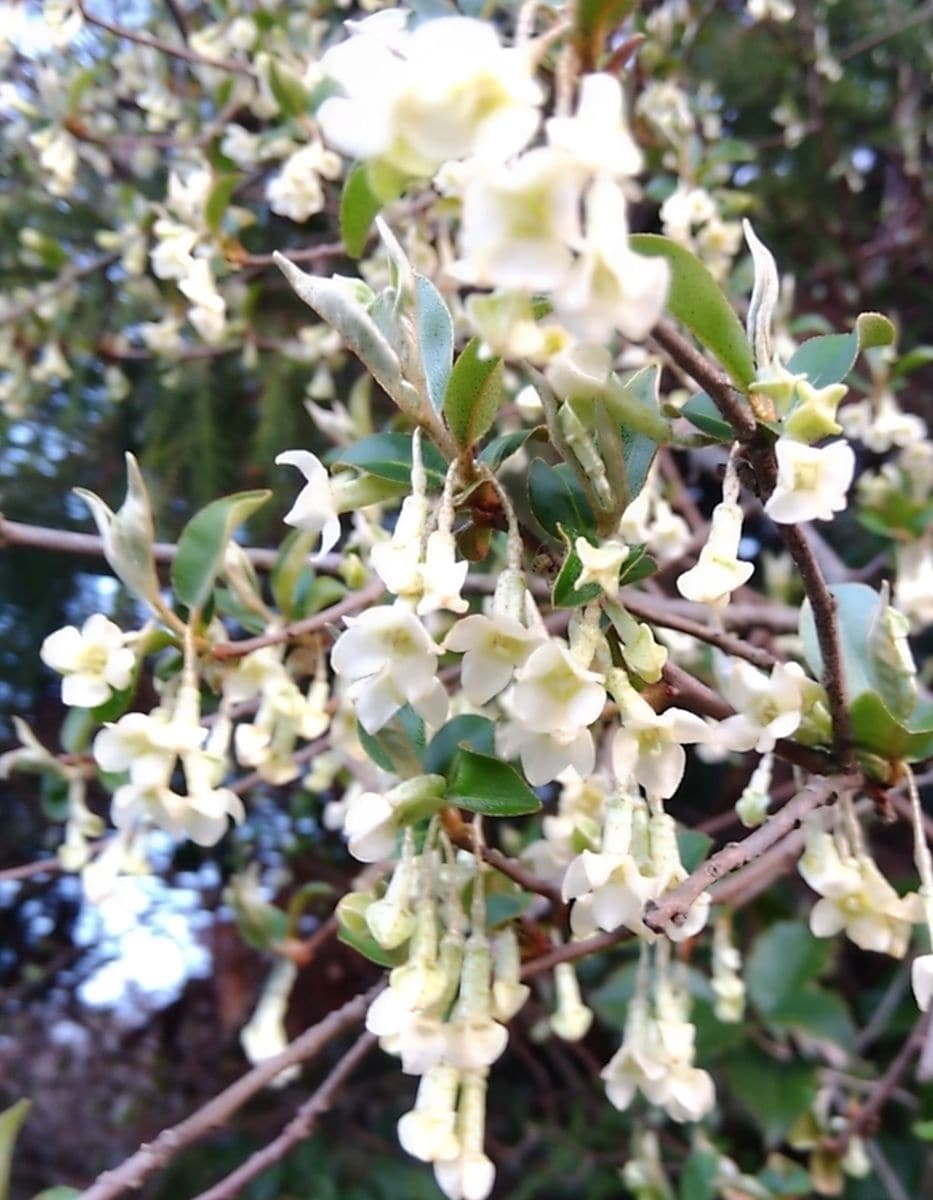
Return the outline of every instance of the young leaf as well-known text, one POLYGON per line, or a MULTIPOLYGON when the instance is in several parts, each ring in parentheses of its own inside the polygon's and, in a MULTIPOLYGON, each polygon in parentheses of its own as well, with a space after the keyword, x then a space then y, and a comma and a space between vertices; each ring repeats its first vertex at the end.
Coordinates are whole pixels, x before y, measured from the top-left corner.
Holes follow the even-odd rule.
POLYGON ((519 450, 530 439, 546 436, 546 427, 539 426, 529 430, 521 430, 497 436, 487 443, 478 456, 479 460, 487 465, 494 473, 500 465, 519 450))
POLYGON ((358 722, 357 730, 362 746, 371 759, 384 770, 403 778, 413 778, 424 773, 421 763, 425 745, 425 731, 423 719, 408 705, 404 705, 386 725, 375 734, 370 734, 358 722))
POLYGON ((359 258, 364 251, 372 224, 382 207, 382 202, 372 189, 366 164, 357 163, 347 177, 341 194, 339 216, 340 234, 348 255, 353 258, 359 258))
POLYGON ((237 174, 224 174, 216 178, 208 194, 205 204, 204 215, 205 223, 210 231, 215 234, 219 231, 222 220, 240 178, 237 174))
POLYGON ((848 375, 855 363, 860 351, 893 343, 895 331, 891 322, 880 313, 863 313, 858 317, 855 329, 847 334, 833 334, 811 338, 802 344, 788 362, 787 367, 792 374, 805 373, 813 386, 819 388, 843 381, 848 375))
POLYGON ((365 912, 373 901, 373 897, 364 893, 352 892, 344 896, 337 905, 336 914, 338 925, 338 939, 345 944, 350 946, 364 957, 382 967, 393 967, 407 960, 408 952, 407 943, 392 950, 386 950, 372 937, 365 919, 365 912))
POLYGON ((583 535, 594 539, 596 526, 592 509, 578 481, 569 467, 565 463, 554 468, 538 458, 532 462, 528 478, 529 503, 535 518, 544 529, 555 538, 561 538, 561 525, 573 537, 583 535))
POLYGON ((673 316, 690 330, 705 347, 713 353, 739 388, 746 392, 756 373, 751 349, 741 322, 706 266, 690 251, 665 237, 653 234, 635 234, 630 237, 631 248, 639 254, 665 257, 671 269, 671 283, 668 299, 668 307, 673 316))
MULTIPOLYGON (((460 445, 467 448, 483 436, 493 423, 504 393, 502 363, 498 357, 480 357, 481 342, 477 337, 468 343, 453 367, 443 402, 443 410, 449 427, 460 445)), ((531 431, 522 431, 522 440, 528 437, 531 431)))
POLYGON ((510 765, 494 757, 460 747, 455 755, 448 774, 448 797, 451 802, 470 811, 498 817, 508 817, 528 814, 540 810, 541 802, 529 786, 510 765))
POLYGON ((12 1161, 15 1143, 21 1127, 27 1116, 31 1107, 31 1100, 21 1099, 0 1113, 0 1200, 7 1200, 9 1189, 12 1161))
POLYGON ((96 494, 81 488, 74 489, 76 494, 88 504, 103 542, 105 556, 110 566, 128 589, 147 603, 157 603, 159 599, 159 586, 152 549, 155 538, 151 507, 147 489, 137 462, 132 454, 126 453, 127 489, 123 504, 116 514, 96 494))
MULTIPOLYGON (((410 484, 412 468, 412 439, 409 434, 393 433, 379 433, 363 439, 346 449, 340 449, 334 460, 336 464, 351 466, 392 482, 410 484)), ((443 457, 433 444, 422 440, 422 458, 429 485, 442 488, 447 470, 443 457)))
POLYGON ((211 595, 215 580, 222 567, 227 545, 235 529, 263 504, 272 494, 268 489, 238 493, 212 502, 192 517, 182 532, 171 572, 172 585, 178 599, 190 609, 201 609, 211 595))
POLYGON ((415 273, 415 310, 418 340, 423 372, 431 404, 435 411, 441 411, 450 377, 453 358, 454 332, 453 321, 449 308, 433 284, 425 277, 415 273))

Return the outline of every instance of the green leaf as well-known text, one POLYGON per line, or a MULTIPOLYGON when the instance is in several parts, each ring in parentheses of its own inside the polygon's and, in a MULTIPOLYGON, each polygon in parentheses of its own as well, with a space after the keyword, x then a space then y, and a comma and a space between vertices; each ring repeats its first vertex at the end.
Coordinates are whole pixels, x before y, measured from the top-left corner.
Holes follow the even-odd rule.
POLYGON ((681 412, 695 427, 708 436, 722 442, 731 443, 733 435, 730 425, 725 421, 711 397, 704 392, 692 396, 683 406, 681 412))
MULTIPOLYGON (((363 439, 348 448, 339 450, 333 459, 336 464, 351 466, 392 482, 410 484, 412 471, 412 435, 399 433, 379 433, 363 439)), ((429 485, 442 488, 446 474, 446 465, 442 455, 432 443, 422 439, 422 459, 429 485)))
POLYGON ((421 763, 425 745, 425 731, 423 719, 408 705, 404 705, 384 727, 374 734, 370 734, 358 723, 357 732, 364 749, 371 759, 384 770, 403 778, 414 778, 424 773, 421 763))
POLYGON ((296 73, 281 64, 280 60, 267 55, 264 65, 269 87, 283 114, 287 117, 299 117, 310 112, 310 94, 296 73))
POLYGON ((486 923, 487 929, 493 929, 497 927, 506 926, 525 913, 534 900, 534 895, 516 887, 506 891, 487 892, 486 899, 486 923))
POLYGON ((824 972, 829 965, 830 947, 826 941, 815 938, 803 923, 784 920, 773 925, 758 937, 747 960, 744 973, 749 998, 766 1017, 776 1011, 801 988, 824 972))
MULTIPOLYGON (((481 438, 492 425, 504 394, 502 360, 495 356, 483 357, 481 353, 482 344, 479 338, 474 338, 466 346, 453 367, 443 402, 443 411, 449 427, 460 446, 468 447, 481 438)), ((531 431, 521 431, 521 440, 515 449, 529 436, 531 431)))
POLYGON ((383 967, 393 967, 406 961, 408 956, 408 947, 407 943, 392 950, 385 950, 373 937, 366 923, 365 912, 375 898, 368 894, 351 892, 344 896, 337 905, 336 914, 338 925, 338 939, 355 950, 369 960, 383 967))
POLYGON ((891 378, 896 379, 933 362, 933 345, 922 345, 915 348, 898 358, 891 370, 891 378))
POLYGON ((470 811, 498 817, 512 817, 537 812, 541 806, 541 802, 530 787, 511 766, 494 757, 461 747, 457 751, 448 773, 448 797, 455 804, 470 811))
POLYGON ((621 586, 633 585, 656 573, 659 569, 656 561, 647 554, 646 545, 636 545, 631 547, 629 554, 622 566, 619 582, 621 586))
POLYGON ((530 438, 540 439, 547 434, 544 426, 539 426, 529 430, 521 430, 510 433, 499 435, 488 442, 478 456, 479 460, 487 465, 494 473, 501 464, 523 447, 530 438))
POLYGON ((680 1200, 712 1200, 717 1193, 715 1183, 719 1167, 719 1156, 715 1151, 707 1149, 694 1149, 685 1162, 681 1174, 679 1190, 680 1200))
POLYGON ((858 746, 889 761, 921 762, 933 755, 933 712, 928 704, 919 706, 906 721, 900 720, 890 712, 880 695, 873 691, 864 693, 851 703, 850 708, 854 739, 858 746))
POLYGON ((562 464, 556 467, 549 465, 539 458, 532 461, 528 477, 529 502, 532 512, 542 528, 556 538, 561 538, 561 527, 572 537, 583 535, 595 540, 595 517, 581 486, 569 466, 562 464))
POLYGON ((876 313, 863 313, 858 317, 855 329, 847 334, 833 334, 808 339, 792 356, 787 365, 789 371, 796 374, 805 373, 813 386, 818 388, 841 382, 848 376, 861 350, 893 344, 895 330, 892 324, 884 315, 876 313))
POLYGON ((741 323, 722 291, 704 264, 687 249, 667 238, 653 234, 635 234, 630 237, 630 246, 639 254, 664 257, 671 267, 671 282, 667 305, 674 317, 688 328, 706 348, 714 354, 740 389, 746 392, 756 373, 752 351, 741 323))
POLYGON ((453 718, 438 730, 425 750, 422 760, 423 769, 426 773, 447 775, 459 748, 465 747, 486 755, 494 755, 495 747, 494 724, 488 718, 472 714, 462 714, 453 718))
POLYGON ((35 1196, 32 1200, 73 1200, 81 1194, 79 1190, 72 1187, 62 1185, 58 1185, 43 1191, 35 1196))
POLYGON ((364 251, 373 222, 383 206, 383 202, 372 189, 366 164, 357 163, 348 175, 341 194, 339 214, 340 235, 349 256, 357 260, 364 251))
POLYGON ((0 1200, 8 1199, 12 1161, 15 1143, 21 1127, 25 1120, 31 1107, 31 1100, 21 1099, 0 1113, 0 1200))
POLYGON ((205 202, 204 217, 207 228, 216 235, 220 228, 221 223, 240 178, 237 174, 223 174, 214 180, 205 202))
MULTIPOLYGON (((643 489, 658 449, 657 439, 624 422, 621 431, 624 459, 630 500, 635 499, 643 489)), ((662 422, 658 397, 659 393, 660 369, 655 363, 641 369, 621 382, 627 397, 658 422, 662 422)), ((635 421, 635 413, 630 410, 629 419, 635 421)))
POLYGON ((758 1181, 779 1197, 796 1196, 809 1196, 812 1191, 812 1182, 809 1172, 800 1164, 788 1157, 776 1153, 769 1155, 765 1168, 758 1176, 758 1181))
POLYGON ((307 576, 314 579, 314 572, 308 565, 308 558, 319 537, 318 533, 296 529, 289 533, 280 546, 275 563, 270 573, 270 586, 274 600, 279 609, 287 619, 292 619, 296 606, 296 594, 300 579, 307 576))
POLYGON ((847 1007, 840 995, 814 983, 810 983, 785 999, 779 1007, 769 1015, 768 1020, 772 1025, 834 1042, 843 1047, 850 1047, 856 1031, 847 1007))
MULTIPOLYGON (((877 683, 869 654, 869 640, 871 628, 880 603, 880 595, 866 584, 846 583, 829 586, 835 600, 844 671, 848 694, 853 698, 877 688, 877 683)), ((822 676, 823 665, 811 606, 807 599, 801 609, 799 630, 806 660, 818 679, 822 676)))
POLYGON ((226 548, 234 531, 273 494, 268 489, 233 494, 212 502, 192 517, 181 533, 171 571, 172 586, 178 599, 191 610, 201 609, 210 597, 216 577, 222 569, 226 548))
POLYGON ((687 872, 692 872, 705 860, 713 843, 713 838, 699 830, 693 830, 678 824, 676 834, 679 852, 684 867, 687 872))
POLYGON ((727 1080, 736 1096, 754 1118, 766 1141, 771 1145, 777 1144, 794 1121, 808 1110, 814 1101, 818 1090, 818 1079, 816 1070, 808 1064, 798 1061, 776 1062, 756 1048, 746 1046, 730 1057, 724 1068, 727 1080))

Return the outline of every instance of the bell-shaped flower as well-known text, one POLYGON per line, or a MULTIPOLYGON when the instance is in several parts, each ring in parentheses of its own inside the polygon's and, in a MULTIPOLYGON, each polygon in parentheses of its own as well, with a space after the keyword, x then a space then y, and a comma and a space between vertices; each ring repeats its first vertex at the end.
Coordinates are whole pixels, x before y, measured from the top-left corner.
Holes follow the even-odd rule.
POLYGON ((561 640, 552 638, 532 651, 526 662, 516 673, 516 682, 511 699, 511 711, 528 728, 537 732, 575 733, 597 721, 607 700, 603 677, 599 673, 584 669, 561 640))
POLYGON ((662 258, 641 256, 630 248, 624 195, 619 186, 604 179, 597 179, 590 187, 586 199, 586 234, 579 257, 552 299, 556 314, 569 330, 584 340, 596 343, 606 342, 616 330, 634 341, 644 340, 660 317, 666 300, 670 274, 669 266, 662 258))
POLYGON ((580 1040, 586 1035, 593 1021, 593 1012, 582 1001, 578 980, 572 963, 566 962, 557 964, 555 971, 555 983, 557 994, 557 1006, 549 1021, 551 1031, 563 1040, 573 1042, 580 1040))
POLYGON ((281 452, 275 459, 276 464, 292 465, 298 468, 306 479, 306 485, 299 494, 293 506, 283 519, 285 523, 300 529, 322 534, 316 557, 320 557, 331 550, 340 537, 340 524, 330 479, 326 469, 316 456, 307 451, 297 450, 281 452))
POLYGON ((811 911, 810 928, 816 937, 830 937, 842 931, 860 948, 901 958, 906 952, 911 933, 911 924, 922 916, 917 896, 900 897, 865 851, 853 851, 814 821, 810 821, 807 828, 805 852, 797 866, 805 881, 822 896, 811 911))
POLYGON ((521 961, 518 940, 513 925, 508 925, 503 931, 497 934, 492 943, 493 968, 492 995, 492 1013, 497 1020, 507 1024, 522 1007, 530 994, 530 987, 520 982, 521 961))
POLYGON ((834 513, 845 510, 847 493, 855 470, 855 457, 850 445, 840 440, 821 448, 810 446, 787 437, 779 437, 775 447, 778 469, 775 489, 765 505, 765 512, 777 523, 795 523, 817 519, 830 521, 834 513))
POLYGON ((645 701, 624 714, 622 726, 613 737, 612 750, 613 770, 620 785, 625 786, 632 780, 641 786, 649 796, 662 799, 672 796, 679 786, 686 767, 685 745, 708 741, 712 730, 701 718, 692 713, 676 708, 667 709, 663 714, 657 714, 645 701))
POLYGON ((464 692, 471 704, 480 708, 508 686, 516 669, 524 664, 540 639, 516 619, 505 615, 488 616, 475 614, 463 618, 455 624, 445 638, 444 649, 464 654, 461 666, 461 681, 464 692))
POLYGON ((436 528, 427 538, 424 562, 421 567, 421 583, 423 594, 417 605, 417 612, 421 615, 443 609, 458 613, 465 612, 469 606, 467 601, 462 597, 461 592, 469 567, 468 560, 457 561, 454 536, 448 531, 436 528))
POLYGON ((447 1064, 438 1064, 425 1073, 420 1082, 414 1109, 402 1116, 398 1123, 399 1142, 407 1153, 424 1162, 454 1159, 460 1154, 460 1144, 456 1134, 457 1098, 461 1072, 447 1064))
POLYGON ((443 722, 447 709, 447 696, 437 677, 437 659, 439 651, 416 616, 402 604, 374 607, 355 618, 346 618, 347 627, 334 644, 331 660, 334 671, 348 682, 348 698, 355 704, 358 718, 368 733, 376 733, 408 702, 429 724, 438 725, 443 722))
POLYGON ((491 1191, 495 1180, 495 1168, 483 1149, 485 1132, 486 1070, 466 1072, 462 1075, 457 1124, 457 1135, 460 1145, 459 1155, 454 1159, 435 1161, 435 1178, 449 1200, 485 1200, 491 1191))
POLYGON ((62 676, 62 702, 68 706, 93 708, 109 700, 114 691, 121 691, 129 686, 136 660, 133 651, 126 646, 123 631, 102 614, 96 612, 86 620, 80 630, 70 625, 57 630, 44 639, 40 652, 42 661, 62 676))
POLYGON ((754 570, 754 564, 738 559, 738 552, 742 532, 743 514, 739 504, 724 501, 714 509, 708 538, 695 565, 677 578, 677 589, 687 599, 701 604, 714 605, 726 600, 733 591, 747 583, 754 570))
POLYGON ((754 749, 761 753, 772 752, 778 739, 789 737, 796 731, 801 722, 809 681, 799 663, 776 663, 769 677, 743 659, 731 659, 721 682, 723 694, 738 712, 720 723, 715 734, 716 741, 734 751, 742 752, 754 749))
POLYGON ((635 176, 642 170, 644 156, 632 136, 625 118, 622 88, 616 76, 603 72, 584 75, 580 82, 577 112, 571 117, 554 117, 545 122, 549 144, 563 150, 594 175, 607 175, 617 178, 635 176))
MULTIPOLYGON (((282 1052, 288 1044, 285 1022, 288 1003, 297 973, 297 966, 290 959, 281 959, 270 973, 252 1016, 240 1032, 240 1043, 249 1062, 256 1065, 282 1052)), ((300 1067, 296 1064, 282 1070, 272 1082, 275 1087, 285 1085, 300 1074, 300 1067)))
POLYGON ((580 242, 578 209, 581 183, 580 172, 564 153, 540 146, 506 165, 492 168, 485 165, 471 176, 464 189, 459 245, 460 259, 448 270, 459 280, 477 285, 540 291, 563 290, 572 257, 572 248, 580 242))
POLYGON ((629 548, 625 543, 613 538, 598 546, 593 546, 585 537, 578 537, 575 542, 574 549, 582 565, 582 570, 575 585, 578 590, 589 583, 596 583, 606 596, 614 600, 618 599, 620 586, 619 577, 621 569, 629 555, 629 548))

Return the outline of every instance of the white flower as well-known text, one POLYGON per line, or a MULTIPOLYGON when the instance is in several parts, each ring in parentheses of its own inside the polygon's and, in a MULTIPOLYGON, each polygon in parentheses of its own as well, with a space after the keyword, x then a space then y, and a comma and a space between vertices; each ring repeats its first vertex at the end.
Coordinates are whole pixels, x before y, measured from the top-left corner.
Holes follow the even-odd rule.
POLYGON ((198 239, 198 232, 187 225, 165 218, 159 218, 152 229, 158 241, 150 256, 153 272, 158 278, 180 280, 188 277, 194 268, 196 262, 192 253, 198 239))
POLYGON ((325 149, 320 142, 313 141, 288 157, 277 174, 267 184, 266 195, 272 211, 298 222, 304 221, 324 208, 324 193, 320 180, 320 176, 330 179, 338 178, 342 166, 337 155, 325 149))
POLYGON ((517 719, 531 731, 544 733, 573 734, 597 721, 607 700, 603 677, 596 672, 583 669, 560 639, 553 638, 532 651, 525 663, 516 673, 516 683, 512 694, 510 708, 517 719))
POLYGON ((830 520, 835 512, 845 510, 846 495, 854 474, 855 456, 850 446, 845 441, 837 441, 822 448, 812 447, 781 436, 775 446, 778 466, 777 484, 765 507, 766 512, 775 522, 794 523, 816 519, 830 520))
POLYGON ((530 731, 521 720, 517 719, 497 727, 497 748, 499 753, 507 758, 519 757, 527 781, 534 787, 542 786, 562 775, 568 768, 572 768, 579 776, 584 777, 592 772, 595 764, 595 748, 592 735, 588 729, 547 732, 530 731))
POLYGON ((469 702, 479 708, 507 687, 515 670, 523 665, 540 639, 517 620, 505 615, 487 616, 475 614, 458 621, 449 632, 444 642, 444 648, 464 655, 461 666, 461 684, 469 702))
POLYGON ((165 786, 179 754, 199 747, 207 736, 207 730, 200 726, 174 721, 165 709, 156 709, 148 714, 136 712, 125 714, 117 723, 109 723, 97 734, 93 746, 95 760, 103 771, 113 773, 128 772, 134 785, 143 788, 165 786))
POLYGON ((754 571, 754 564, 738 560, 738 551, 741 538, 743 518, 741 507, 734 503, 722 502, 714 509, 708 540, 701 550, 698 563, 678 577, 676 584, 679 591, 687 599, 701 604, 714 605, 727 599, 731 592, 747 583, 754 571))
POLYGON ((443 609, 458 613, 465 612, 469 606, 460 594, 469 568, 468 560, 457 561, 455 542, 452 532, 436 528, 427 538, 424 561, 420 570, 423 594, 417 605, 417 612, 421 615, 443 609))
MULTIPOLYGON (((252 1016, 240 1032, 240 1043, 249 1062, 255 1065, 275 1056, 285 1049, 288 1043, 285 1020, 289 999, 297 973, 297 966, 290 959, 281 959, 273 969, 268 978, 252 1016)), ((282 1070, 272 1082, 274 1086, 281 1086, 289 1082, 300 1073, 300 1067, 296 1064, 282 1070)))
POLYGON ((495 1180, 495 1166, 482 1150, 468 1154, 464 1154, 454 1159, 435 1162, 434 1170, 437 1183, 449 1200, 486 1200, 492 1190, 495 1180))
POLYGON ((546 291, 563 287, 571 262, 571 248, 579 244, 580 236, 578 210, 581 180, 579 171, 564 153, 547 147, 535 148, 507 165, 477 170, 465 185, 459 244, 461 259, 448 270, 461 281, 486 286, 546 291))
POLYGON ((447 1064, 438 1064, 425 1073, 420 1082, 414 1109, 402 1116, 398 1123, 399 1142, 407 1153, 424 1162, 453 1159, 459 1155, 460 1147, 455 1131, 456 1117, 456 1100, 461 1072, 447 1064))
POLYGON ((914 958, 911 969, 911 977, 912 987, 918 1007, 923 1012, 928 1011, 933 997, 933 954, 927 954, 914 958))
POLYGON ((814 686, 797 663, 775 664, 769 677, 744 660, 730 660, 728 671, 722 681, 723 694, 737 711, 736 715, 721 721, 716 732, 716 739, 733 751, 742 752, 754 749, 761 753, 772 751, 778 739, 791 736, 800 724, 808 686, 814 686))
POLYGON ((666 299, 670 271, 664 259, 641 256, 630 249, 624 194, 617 185, 606 180, 597 180, 591 185, 586 198, 586 237, 578 260, 552 297, 555 312, 568 329, 587 341, 605 342, 616 329, 634 341, 644 340, 659 318, 666 299))
POLYGON ((579 589, 590 583, 596 583, 609 598, 617 600, 619 593, 619 573, 629 554, 629 548, 625 543, 613 538, 598 546, 593 546, 585 537, 577 537, 574 547, 583 568, 574 586, 579 589))
POLYGON ((684 710, 672 708, 659 715, 645 702, 643 707, 633 705, 636 711, 624 713, 622 727, 616 732, 612 744, 613 769, 620 784, 624 787, 632 778, 651 796, 663 799, 672 796, 680 784, 686 765, 685 745, 709 740, 711 730, 701 718, 684 710))
POLYGON ((604 73, 587 74, 581 79, 577 111, 574 117, 555 117, 548 120, 546 126, 548 140, 551 145, 567 152, 581 165, 594 174, 606 174, 616 177, 637 175, 642 170, 643 158, 625 120, 621 85, 614 76, 604 73))
POLYGON ((405 174, 427 178, 445 161, 475 154, 502 160, 523 149, 537 129, 542 92, 532 76, 530 60, 523 52, 503 48, 492 25, 460 16, 425 21, 409 34, 404 28, 405 14, 396 10, 378 14, 353 26, 353 37, 327 52, 320 64, 324 73, 341 84, 347 95, 326 99, 316 115, 325 139, 349 157, 383 160, 405 174))
POLYGON ((372 608, 357 618, 346 618, 347 628, 334 645, 331 661, 334 671, 348 681, 348 698, 355 704, 358 718, 367 732, 374 733, 383 727, 402 706, 409 702, 430 725, 442 724, 447 708, 447 696, 437 676, 437 648, 415 615, 401 604, 372 608))
POLYGON ((397 821, 395 807, 385 795, 369 792, 365 792, 353 797, 344 816, 344 832, 348 840, 348 848, 353 856, 363 862, 377 862, 391 857, 395 849, 397 829, 397 821))
POLYGON ((276 464, 293 465, 301 471, 306 480, 306 485, 299 494, 292 508, 283 518, 286 523, 300 529, 321 533, 321 541, 316 557, 320 557, 331 550, 340 537, 340 522, 336 507, 332 486, 326 469, 316 456, 306 451, 297 450, 281 452, 275 459, 276 464))
POLYGON ((45 637, 40 652, 41 661, 63 676, 62 701, 69 706, 92 708, 105 703, 115 691, 121 691, 129 686, 135 663, 135 654, 125 646, 122 630, 102 614, 96 613, 87 619, 80 631, 74 626, 66 626, 45 637))

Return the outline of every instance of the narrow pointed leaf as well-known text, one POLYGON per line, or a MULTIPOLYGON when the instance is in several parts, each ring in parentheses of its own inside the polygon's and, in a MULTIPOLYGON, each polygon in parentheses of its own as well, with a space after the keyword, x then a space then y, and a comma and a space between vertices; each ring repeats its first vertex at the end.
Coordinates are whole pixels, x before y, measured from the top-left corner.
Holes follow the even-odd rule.
POLYGON ((375 218, 381 210, 383 202, 371 187, 368 170, 365 164, 359 163, 352 169, 345 182, 341 196, 339 218, 341 238, 349 256, 359 258, 365 248, 375 218))
POLYGON ((439 412, 443 406, 453 360, 454 332, 453 321, 449 308, 438 291, 428 279, 415 273, 415 305, 418 340, 423 372, 430 401, 434 410, 439 412))
POLYGON ((483 358, 480 353, 481 341, 475 337, 467 345, 453 366, 443 403, 443 410, 449 427, 460 445, 467 448, 481 438, 492 425, 504 394, 502 361, 494 356, 483 358))
POLYGON ((267 490, 255 490, 224 497, 206 506, 189 521, 181 535, 171 574, 173 588, 178 599, 190 609, 201 609, 211 595, 215 581, 223 565, 226 549, 234 530, 268 500, 272 493, 267 490))

